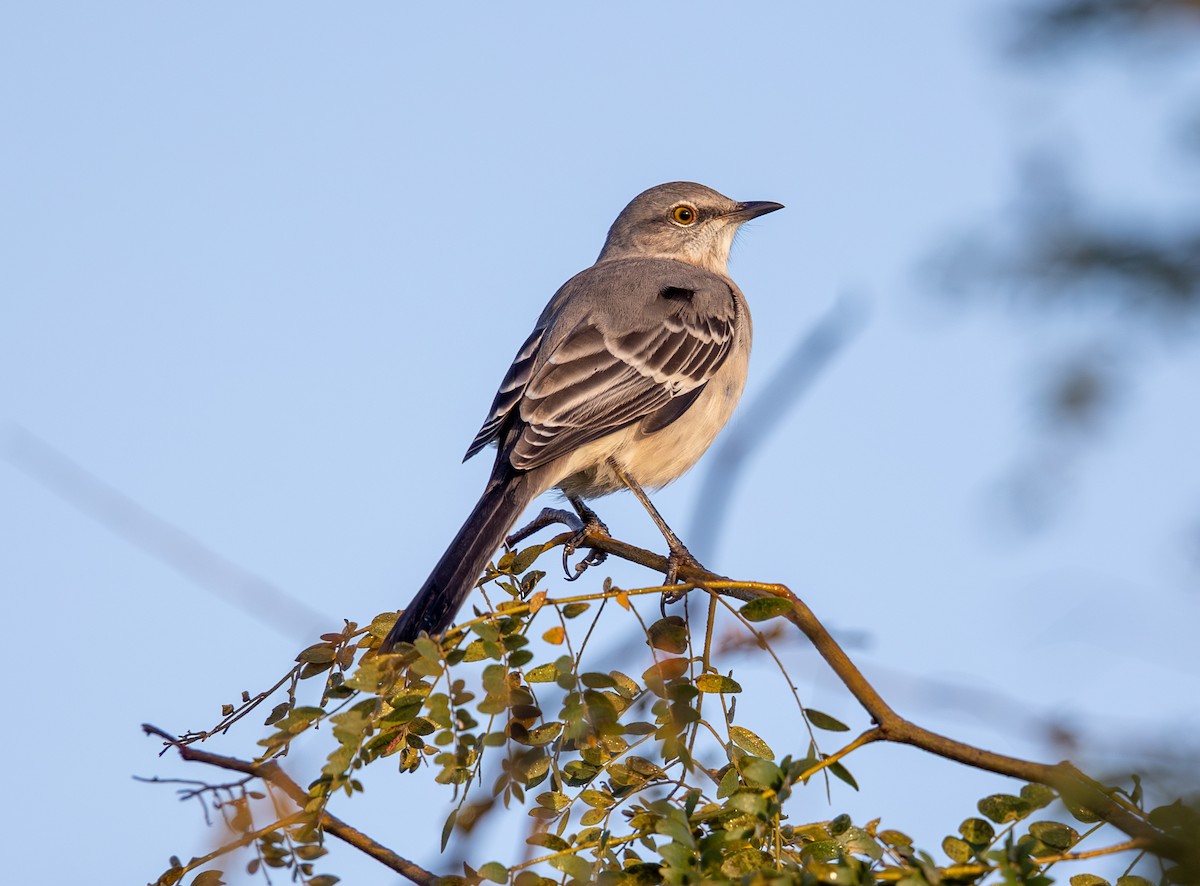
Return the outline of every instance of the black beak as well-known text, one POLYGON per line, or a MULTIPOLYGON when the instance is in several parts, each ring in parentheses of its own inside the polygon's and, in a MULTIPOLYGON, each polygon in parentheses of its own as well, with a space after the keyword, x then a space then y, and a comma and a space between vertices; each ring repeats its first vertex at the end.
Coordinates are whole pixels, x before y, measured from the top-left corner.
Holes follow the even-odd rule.
POLYGON ((736 209, 728 215, 741 223, 778 210, 784 208, 783 204, 769 201, 751 201, 738 204, 736 209))

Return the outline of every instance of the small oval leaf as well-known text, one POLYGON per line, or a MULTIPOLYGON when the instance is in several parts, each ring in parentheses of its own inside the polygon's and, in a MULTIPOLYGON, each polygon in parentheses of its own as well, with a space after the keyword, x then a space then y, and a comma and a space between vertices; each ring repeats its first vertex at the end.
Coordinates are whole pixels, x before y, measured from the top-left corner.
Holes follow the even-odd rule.
POLYGON ((739 612, 747 621, 758 622, 785 615, 793 611, 793 604, 785 598, 777 597, 762 597, 752 600, 739 608, 739 612))
POLYGON ((833 717, 821 711, 811 708, 806 708, 805 714, 810 724, 815 727, 827 731, 842 732, 849 731, 850 727, 833 717))
POLYGON ((697 677, 694 684, 699 691, 706 693, 722 694, 731 693, 738 693, 742 691, 742 687, 732 678, 713 673, 705 673, 697 677))
POLYGON ((772 761, 776 758, 773 750, 760 737, 750 730, 740 726, 732 725, 728 727, 730 739, 738 746, 749 753, 772 761))

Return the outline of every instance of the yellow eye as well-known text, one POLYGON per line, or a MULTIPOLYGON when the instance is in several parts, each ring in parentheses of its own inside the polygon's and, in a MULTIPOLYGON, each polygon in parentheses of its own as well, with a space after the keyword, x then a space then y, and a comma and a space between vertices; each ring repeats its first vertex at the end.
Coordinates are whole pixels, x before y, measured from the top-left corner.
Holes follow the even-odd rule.
POLYGON ((698 218, 698 211, 691 205, 684 204, 676 207, 671 211, 671 217, 673 221, 681 225, 687 226, 696 222, 698 218))

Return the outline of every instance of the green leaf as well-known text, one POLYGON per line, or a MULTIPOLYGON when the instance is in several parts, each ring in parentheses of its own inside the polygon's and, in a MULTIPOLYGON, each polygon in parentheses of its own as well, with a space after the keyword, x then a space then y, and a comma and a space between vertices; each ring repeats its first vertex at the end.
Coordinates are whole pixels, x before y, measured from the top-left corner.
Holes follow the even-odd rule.
POLYGON ((442 831, 441 838, 441 850, 444 851, 455 825, 457 816, 457 810, 452 810, 445 821, 442 831))
POLYGON ((995 834, 993 827, 987 820, 976 818, 968 818, 962 822, 959 828, 959 832, 966 841, 976 846, 987 846, 994 840, 995 834))
MULTIPOLYGON (((591 604, 584 602, 577 602, 564 605, 561 609, 562 616, 567 619, 572 619, 576 617, 589 609, 591 604)), ((590 864, 587 869, 590 871, 590 864)))
POLYGON ((881 860, 884 854, 884 850, 877 840, 865 830, 856 826, 849 826, 837 838, 839 843, 843 845, 848 852, 866 856, 875 861, 881 860))
POLYGON ((381 640, 385 638, 398 619, 398 613, 394 612, 388 612, 377 615, 372 621, 368 629, 370 634, 376 638, 381 640))
POLYGON ((1070 886, 1110 886, 1108 881, 1098 876, 1087 873, 1082 873, 1071 876, 1069 880, 1070 886))
POLYGON ((273 725, 287 715, 291 706, 290 702, 284 701, 274 707, 264 722, 264 725, 273 725))
POLYGON ((676 654, 683 654, 688 649, 688 637, 686 627, 682 618, 678 616, 668 616, 655 622, 647 629, 649 645, 657 649, 676 654))
POLYGON ((306 663, 302 665, 299 674, 299 679, 304 680, 323 673, 333 667, 334 661, 319 663, 306 663))
POLYGON ((334 661, 336 656, 333 646, 329 643, 317 643, 303 650, 295 659, 297 662, 301 662, 315 664, 326 664, 334 661))
POLYGON ((942 842, 942 848, 946 855, 953 861, 960 864, 965 864, 972 858, 974 850, 969 843, 961 839, 947 835, 942 842))
POLYGON ((581 683, 586 687, 594 689, 612 689, 616 687, 616 684, 612 677, 607 674, 592 672, 584 672, 579 678, 581 683))
POLYGON ((1028 802, 1035 809, 1042 809, 1058 798, 1056 792, 1045 785, 1031 783, 1023 786, 1020 791, 1020 797, 1028 802))
POLYGON ((782 783, 783 777, 782 770, 777 765, 764 759, 754 757, 750 757, 741 762, 742 774, 746 782, 753 787, 768 788, 776 788, 782 783))
POLYGON ((818 840, 805 844, 801 849, 801 857, 805 859, 813 859, 819 861, 832 862, 838 860, 842 854, 842 847, 835 840, 818 840))
POLYGON ((647 669, 642 676, 644 681, 648 682, 652 680, 667 681, 677 679, 687 672, 689 660, 685 658, 666 658, 647 669))
POLYGON ((570 844, 566 840, 559 836, 549 832, 537 832, 526 838, 526 843, 530 845, 546 848, 552 851, 561 851, 569 848, 570 844))
POLYGON ((806 708, 805 714, 810 724, 815 727, 827 731, 842 732, 849 731, 850 727, 833 717, 821 711, 811 708, 806 708))
POLYGON ((508 868, 498 862, 489 862, 482 865, 477 872, 481 878, 497 883, 506 883, 508 879, 508 868))
POLYGON ((440 647, 427 636, 420 636, 413 643, 420 656, 428 662, 437 665, 441 665, 440 647))
POLYGON ((563 731, 563 723, 558 720, 538 726, 531 730, 526 730, 518 723, 510 723, 510 737, 517 743, 530 747, 542 747, 552 742, 563 731))
POLYGON ((610 678, 614 681, 614 685, 619 693, 626 698, 632 699, 642 691, 642 687, 630 677, 619 671, 614 670, 609 672, 610 678))
POLYGON ((785 615, 794 611, 793 604, 785 598, 777 597, 760 597, 745 604, 739 610, 740 614, 747 620, 753 622, 759 622, 785 615))
POLYGON ((506 570, 514 574, 522 574, 536 561, 543 551, 543 547, 540 543, 525 548, 514 555, 510 563, 506 564, 506 570))
POLYGON ((585 789, 580 793, 579 798, 582 802, 591 807, 598 808, 607 808, 611 806, 616 802, 614 797, 606 792, 590 789, 585 789))
POLYGON ((721 872, 726 876, 736 881, 753 872, 771 865, 771 858, 760 850, 752 848, 743 848, 732 853, 721 863, 721 872))
POLYGON ((767 801, 760 792, 753 790, 740 790, 727 799, 726 807, 763 819, 767 816, 767 801))
POLYGON ((1117 879, 1116 886, 1155 886, 1150 880, 1136 875, 1125 875, 1117 879))
POLYGON ((590 782, 602 771, 600 767, 589 764, 579 760, 572 760, 562 767, 563 780, 573 787, 581 786, 590 782))
POLYGON ((911 837, 899 831, 891 829, 885 829, 876 833, 876 838, 885 845, 890 847, 899 849, 910 850, 913 844, 911 837))
POLYGON ((607 809, 599 808, 593 808, 587 810, 580 818, 580 824, 583 826, 589 826, 598 824, 604 821, 609 814, 607 809))
POLYGON ((517 874, 513 882, 513 886, 557 886, 558 881, 539 876, 531 871, 525 870, 517 874))
POLYGON ((730 765, 723 776, 721 777, 716 795, 718 799, 723 799, 733 794, 737 789, 739 785, 739 774, 735 766, 730 765))
POLYGON ((473 662, 485 660, 489 657, 487 646, 483 640, 476 639, 472 641, 463 649, 456 650, 461 656, 461 661, 466 662, 473 662))
POLYGON ((729 677, 713 673, 704 673, 697 677, 694 684, 699 691, 706 693, 722 694, 729 693, 738 693, 742 691, 742 686, 729 677))
POLYGON ((1067 825, 1052 821, 1039 821, 1031 824, 1028 832, 1049 847, 1058 850, 1069 850, 1079 841, 1080 836, 1074 829, 1067 825))
POLYGON ((739 747, 751 754, 773 761, 775 757, 773 750, 755 733, 741 726, 731 725, 729 729, 730 739, 739 747))
POLYGON ((558 672, 557 664, 551 663, 547 663, 538 666, 526 672, 525 677, 526 681, 530 683, 543 683, 552 682, 556 679, 558 672))
POLYGON ((583 883, 590 883, 593 879, 593 864, 577 855, 564 855, 552 859, 547 863, 552 867, 583 883))
POLYGON ((1029 815, 1032 810, 1032 805, 1025 799, 1011 795, 1003 794, 997 794, 981 799, 976 806, 982 814, 996 824, 1004 824, 1011 821, 1019 820, 1029 815))
POLYGON ((1072 797, 1065 796, 1061 799, 1066 808, 1077 821, 1087 824, 1094 823, 1101 821, 1101 817, 1089 808, 1077 802, 1072 797))
POLYGON ((831 773, 857 791, 859 788, 856 781, 848 770, 839 762, 835 762, 828 767, 831 773))
POLYGON ((570 805, 570 800, 565 794, 555 791, 540 793, 536 798, 536 802, 541 806, 552 810, 558 812, 570 805))

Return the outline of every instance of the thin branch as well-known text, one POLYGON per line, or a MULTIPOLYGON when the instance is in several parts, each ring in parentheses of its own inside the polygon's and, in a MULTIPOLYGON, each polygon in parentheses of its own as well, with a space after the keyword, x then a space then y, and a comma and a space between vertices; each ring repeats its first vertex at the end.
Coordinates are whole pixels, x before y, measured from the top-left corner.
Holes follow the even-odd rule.
MULTIPOLYGON (((1082 806, 1143 844, 1153 853, 1191 867, 1200 868, 1200 848, 1190 846, 1153 826, 1137 810, 1115 800, 1106 789, 1067 761, 1048 765, 991 752, 932 732, 901 717, 883 699, 806 604, 783 584, 734 581, 706 570, 685 564, 679 570, 680 581, 702 585, 715 592, 744 601, 773 597, 787 600, 793 608, 783 616, 802 632, 876 724, 881 740, 909 745, 972 767, 1052 787, 1068 802, 1082 806)), ((609 537, 588 535, 578 547, 590 547, 643 566, 653 571, 665 573, 668 558, 609 537)))
MULTIPOLYGON (((1122 843, 1088 851, 1068 852, 1052 855, 1031 857, 1030 862, 1040 867, 1064 861, 1084 860, 1123 853, 1129 851, 1148 848, 1147 842, 1141 839, 1133 839, 1122 843)), ((992 872, 996 869, 985 864, 956 864, 945 868, 940 871, 943 880, 971 880, 992 872)), ((901 880, 911 875, 911 871, 902 866, 873 871, 875 879, 882 882, 893 882, 901 880)))
POLYGON ((806 782, 815 774, 836 763, 853 751, 867 744, 877 741, 884 740, 881 730, 876 727, 866 731, 849 743, 834 753, 825 756, 817 763, 799 775, 799 781, 806 782))
MULTIPOLYGON (((311 798, 275 761, 257 763, 217 754, 182 744, 173 736, 163 730, 149 724, 143 724, 143 732, 162 738, 167 746, 174 747, 185 761, 200 762, 257 777, 279 789, 303 809, 311 798)), ((415 883, 431 886, 439 877, 380 844, 361 832, 327 812, 322 812, 320 820, 320 828, 365 853, 385 866, 415 883)))

